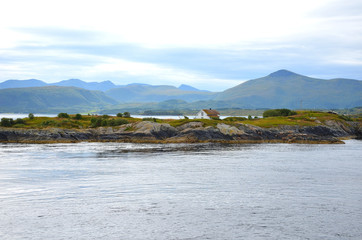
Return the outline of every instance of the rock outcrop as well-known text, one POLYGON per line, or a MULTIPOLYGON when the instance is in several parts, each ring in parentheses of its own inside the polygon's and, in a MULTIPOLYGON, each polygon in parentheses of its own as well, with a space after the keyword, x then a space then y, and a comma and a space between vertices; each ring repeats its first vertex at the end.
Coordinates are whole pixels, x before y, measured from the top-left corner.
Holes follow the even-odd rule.
POLYGON ((96 141, 142 142, 228 142, 232 143, 255 142, 276 142, 299 143, 341 143, 340 138, 361 137, 361 129, 360 124, 350 123, 347 125, 337 122, 330 121, 323 125, 313 126, 280 126, 276 128, 263 128, 251 125, 243 124, 237 124, 229 125, 221 122, 214 127, 210 126, 204 127, 202 122, 190 122, 177 127, 173 127, 168 124, 145 121, 135 123, 124 125, 117 128, 107 127, 103 127, 87 129, 59 129, 59 128, 35 129, 0 128, 0 142, 40 143, 63 142, 96 141))

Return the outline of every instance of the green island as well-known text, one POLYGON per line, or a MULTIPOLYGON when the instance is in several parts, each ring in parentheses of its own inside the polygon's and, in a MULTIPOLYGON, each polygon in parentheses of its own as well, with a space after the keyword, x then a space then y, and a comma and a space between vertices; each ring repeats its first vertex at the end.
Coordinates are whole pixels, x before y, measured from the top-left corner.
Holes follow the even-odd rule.
POLYGON ((286 109, 274 109, 265 111, 262 118, 244 117, 228 117, 222 120, 217 118, 209 119, 179 119, 139 118, 132 118, 129 112, 119 113, 115 116, 103 115, 89 115, 59 113, 57 117, 37 117, 30 113, 27 118, 17 119, 2 118, 0 129, 0 142, 39 143, 97 141, 173 143, 183 142, 187 143, 204 142, 242 143, 261 142, 312 143, 342 143, 340 139, 361 138, 362 124, 362 118, 359 114, 354 116, 340 115, 333 112, 309 111, 293 111, 286 109))

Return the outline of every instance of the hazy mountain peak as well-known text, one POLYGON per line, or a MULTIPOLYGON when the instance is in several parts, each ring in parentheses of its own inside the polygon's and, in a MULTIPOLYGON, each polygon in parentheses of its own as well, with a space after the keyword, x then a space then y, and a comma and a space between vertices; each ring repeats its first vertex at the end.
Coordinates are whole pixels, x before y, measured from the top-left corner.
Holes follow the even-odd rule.
POLYGON ((284 69, 280 69, 282 70, 279 70, 268 75, 268 76, 273 77, 288 77, 295 76, 299 75, 295 73, 284 69))
POLYGON ((200 90, 189 85, 183 84, 181 84, 178 88, 178 89, 188 91, 200 91, 200 90))
POLYGON ((0 84, 0 89, 9 88, 14 88, 31 87, 39 87, 47 85, 46 83, 40 80, 34 79, 28 79, 26 80, 8 80, 1 83, 0 84))

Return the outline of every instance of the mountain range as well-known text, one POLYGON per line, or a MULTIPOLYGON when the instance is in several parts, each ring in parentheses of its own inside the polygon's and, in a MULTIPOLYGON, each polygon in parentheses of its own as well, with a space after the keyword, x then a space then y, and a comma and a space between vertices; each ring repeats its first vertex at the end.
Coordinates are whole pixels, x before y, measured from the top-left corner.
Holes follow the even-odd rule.
POLYGON ((284 70, 280 70, 263 77, 247 81, 222 92, 210 92, 197 89, 191 86, 182 84, 178 87, 166 85, 152 85, 139 83, 124 85, 116 85, 110 81, 96 82, 85 82, 78 79, 72 79, 50 84, 35 79, 23 80, 10 80, 0 83, 0 112, 39 112, 54 111, 62 109, 72 111, 88 111, 92 109, 132 109, 136 106, 140 109, 191 109, 195 110, 201 108, 242 108, 246 109, 269 108, 314 109, 331 109, 350 108, 362 106, 362 81, 341 78, 328 80, 313 78, 284 70))
POLYGON ((67 111, 72 112, 88 112, 97 109, 101 109, 107 106, 117 104, 117 102, 104 94, 104 92, 98 91, 94 91, 73 87, 47 86, 42 87, 15 88, 3 89, 0 90, 0 112, 14 112, 27 113, 31 112, 46 113, 55 113, 67 111))

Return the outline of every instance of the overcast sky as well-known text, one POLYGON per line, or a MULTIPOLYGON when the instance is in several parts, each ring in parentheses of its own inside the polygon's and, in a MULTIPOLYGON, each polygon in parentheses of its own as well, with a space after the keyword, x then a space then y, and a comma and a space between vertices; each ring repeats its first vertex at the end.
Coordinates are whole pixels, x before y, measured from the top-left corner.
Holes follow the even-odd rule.
POLYGON ((0 2, 0 82, 10 79, 25 79, 34 78, 49 82, 53 82, 73 78, 77 78, 87 81, 99 81, 110 80, 117 84, 126 84, 136 82, 173 85, 188 84, 201 89, 219 91, 236 85, 245 80, 262 77, 280 69, 286 69, 305 75, 327 79, 342 77, 362 80, 362 0, 272 0, 222 0, 218 1, 208 0, 130 0, 126 1, 58 0, 12 0, 0 2))

